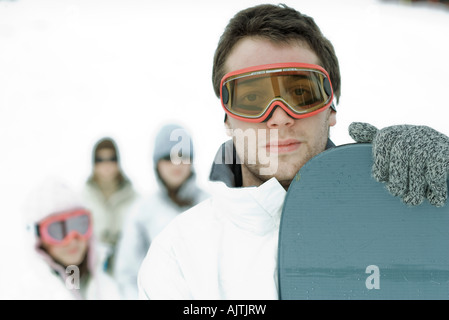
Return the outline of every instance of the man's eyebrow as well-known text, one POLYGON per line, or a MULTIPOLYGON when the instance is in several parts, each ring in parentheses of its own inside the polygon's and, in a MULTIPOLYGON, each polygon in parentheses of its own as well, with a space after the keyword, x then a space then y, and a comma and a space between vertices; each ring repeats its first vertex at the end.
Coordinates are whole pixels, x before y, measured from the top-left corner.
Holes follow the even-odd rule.
POLYGON ((284 75, 284 77, 282 79, 287 81, 292 80, 310 80, 311 78, 310 76, 303 74, 297 74, 293 75, 284 75))
MULTIPOLYGON (((262 79, 268 79, 272 77, 268 76, 252 76, 247 78, 243 77, 241 78, 235 79, 238 83, 238 85, 247 86, 252 85, 253 83, 262 79)), ((282 76, 281 80, 287 80, 285 81, 294 80, 306 80, 311 78, 308 75, 304 74, 281 74, 278 76, 282 76)))
POLYGON ((249 78, 243 78, 237 79, 237 82, 239 86, 242 85, 251 85, 255 82, 260 81, 262 79, 268 79, 268 77, 253 77, 249 78))

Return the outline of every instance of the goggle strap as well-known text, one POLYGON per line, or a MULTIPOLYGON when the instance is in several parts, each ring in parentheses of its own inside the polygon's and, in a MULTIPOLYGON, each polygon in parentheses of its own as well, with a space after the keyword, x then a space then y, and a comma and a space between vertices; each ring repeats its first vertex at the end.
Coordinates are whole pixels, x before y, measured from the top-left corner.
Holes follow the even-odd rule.
POLYGON ((337 111, 334 103, 332 101, 332 105, 331 103, 330 108, 332 108, 336 113, 337 111))

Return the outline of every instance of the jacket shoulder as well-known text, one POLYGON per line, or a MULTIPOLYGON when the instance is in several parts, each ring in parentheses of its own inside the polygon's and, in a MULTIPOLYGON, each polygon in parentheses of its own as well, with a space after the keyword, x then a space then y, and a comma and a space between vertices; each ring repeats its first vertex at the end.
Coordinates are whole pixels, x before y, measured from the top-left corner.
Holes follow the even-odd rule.
POLYGON ((212 225, 215 223, 216 219, 215 211, 213 209, 211 198, 208 198, 181 213, 171 220, 167 226, 162 230, 154 240, 155 241, 170 241, 171 238, 196 237, 201 233, 210 231, 212 225))

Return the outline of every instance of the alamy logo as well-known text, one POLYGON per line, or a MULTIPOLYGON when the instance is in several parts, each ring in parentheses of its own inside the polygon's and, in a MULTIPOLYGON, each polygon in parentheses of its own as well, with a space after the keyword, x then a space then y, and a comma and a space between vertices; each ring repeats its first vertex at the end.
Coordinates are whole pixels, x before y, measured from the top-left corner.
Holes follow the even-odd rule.
POLYGON ((373 289, 380 289, 380 274, 379 267, 375 265, 369 265, 364 272, 370 274, 367 278, 365 282, 366 288, 370 290, 373 289))
POLYGON ((278 136, 278 130, 272 130, 268 131, 264 129, 255 130, 250 128, 245 130, 237 129, 232 130, 232 136, 234 137, 236 150, 238 155, 244 159, 239 159, 248 165, 260 164, 259 173, 261 175, 270 175, 275 174, 278 168, 278 158, 277 151, 273 152, 268 152, 267 148, 262 148, 259 146, 268 146, 273 140, 274 144, 270 147, 277 150, 278 136))
MULTIPOLYGON (((238 164, 244 163, 248 165, 258 165, 260 175, 271 175, 275 174, 278 168, 278 130, 271 130, 261 129, 255 130, 250 128, 245 130, 239 129, 228 129, 228 134, 232 136, 234 140, 234 144, 238 157, 235 161, 238 164)), ((170 135, 170 140, 178 142, 170 149, 170 159, 172 163, 177 165, 181 163, 189 164, 191 159, 190 155, 192 154, 190 138, 184 130, 180 129, 174 129, 170 135)), ((224 160, 225 164, 234 164, 234 158, 232 154, 226 153, 224 160)), ((221 159, 216 159, 216 164, 222 164, 221 159)))
POLYGON ((170 153, 170 158, 173 164, 179 165, 180 163, 186 164, 190 164, 190 156, 192 152, 191 147, 191 143, 190 138, 184 130, 180 129, 176 129, 171 132, 170 137, 170 141, 180 141, 171 148, 170 153))
POLYGON ((80 272, 78 267, 74 265, 69 265, 66 269, 66 273, 69 274, 66 279, 65 282, 67 289, 80 289, 80 272))

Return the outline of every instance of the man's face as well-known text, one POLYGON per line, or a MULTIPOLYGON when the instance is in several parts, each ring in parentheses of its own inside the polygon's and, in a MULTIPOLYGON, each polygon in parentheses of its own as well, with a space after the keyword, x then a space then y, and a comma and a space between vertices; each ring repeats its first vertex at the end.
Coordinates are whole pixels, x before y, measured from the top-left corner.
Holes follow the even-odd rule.
MULTIPOLYGON (((328 137, 329 127, 336 125, 336 113, 330 108, 313 116, 301 119, 293 119, 280 107, 275 109, 268 121, 260 123, 247 122, 227 116, 226 125, 229 135, 233 138, 237 153, 242 163, 243 186, 258 186, 274 176, 287 189, 297 172, 307 161, 325 149, 328 137)), ((281 46, 264 39, 247 37, 239 41, 233 49, 226 62, 226 72, 229 72, 258 65, 291 62, 318 64, 318 58, 314 52, 299 42, 281 46)))

